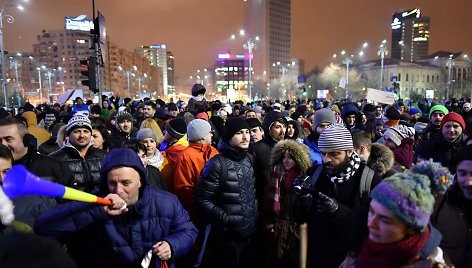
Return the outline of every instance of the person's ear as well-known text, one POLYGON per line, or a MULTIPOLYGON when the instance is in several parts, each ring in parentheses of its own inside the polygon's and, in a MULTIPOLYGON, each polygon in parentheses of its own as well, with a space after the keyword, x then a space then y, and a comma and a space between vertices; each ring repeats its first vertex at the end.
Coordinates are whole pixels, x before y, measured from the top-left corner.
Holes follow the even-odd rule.
POLYGON ((353 153, 353 150, 347 150, 346 153, 348 157, 351 157, 353 153))

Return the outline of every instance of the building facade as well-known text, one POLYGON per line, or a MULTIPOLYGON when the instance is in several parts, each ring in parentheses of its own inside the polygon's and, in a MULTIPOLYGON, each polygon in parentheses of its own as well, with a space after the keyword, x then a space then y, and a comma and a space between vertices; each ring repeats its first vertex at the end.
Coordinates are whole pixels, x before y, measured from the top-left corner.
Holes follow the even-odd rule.
POLYGON ((416 8, 416 9, 404 11, 393 14, 391 26, 392 30, 392 34, 391 57, 397 59, 411 62, 428 57, 429 40, 430 34, 430 19, 427 17, 422 17, 420 9, 416 8))
POLYGON ((215 72, 216 91, 212 97, 215 99, 219 99, 224 101, 229 100, 233 101, 241 99, 247 99, 249 94, 247 88, 248 83, 247 76, 248 68, 245 62, 245 55, 231 55, 228 53, 223 53, 218 55, 215 65, 215 72))

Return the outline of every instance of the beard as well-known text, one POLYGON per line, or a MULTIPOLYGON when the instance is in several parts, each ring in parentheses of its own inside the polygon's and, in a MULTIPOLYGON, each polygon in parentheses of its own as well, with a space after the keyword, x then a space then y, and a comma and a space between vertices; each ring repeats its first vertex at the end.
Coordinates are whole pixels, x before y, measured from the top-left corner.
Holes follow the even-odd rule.
POLYGON ((334 165, 328 164, 324 166, 327 168, 327 173, 331 176, 336 176, 340 174, 348 168, 346 167, 349 167, 351 159, 350 158, 346 153, 344 160, 337 165, 334 165))

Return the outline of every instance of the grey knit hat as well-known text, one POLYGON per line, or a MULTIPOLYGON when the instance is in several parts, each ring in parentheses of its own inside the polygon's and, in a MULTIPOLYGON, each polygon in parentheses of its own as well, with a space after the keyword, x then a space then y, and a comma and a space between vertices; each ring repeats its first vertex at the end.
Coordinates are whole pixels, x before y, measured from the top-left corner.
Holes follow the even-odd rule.
POLYGON ((334 114, 333 111, 328 108, 324 108, 317 111, 316 111, 314 119, 313 128, 315 129, 319 124, 324 123, 329 123, 333 124, 336 123, 336 119, 334 114))
POLYGON ((339 151, 352 150, 354 149, 353 144, 352 136, 350 132, 343 126, 339 124, 333 124, 324 129, 324 130, 321 134, 318 141, 318 145, 319 149, 322 149, 330 151, 339 151))
POLYGON ((121 111, 116 114, 116 122, 117 124, 123 122, 125 120, 129 120, 127 121, 133 122, 133 118, 131 114, 125 111, 121 111))
POLYGON ((143 141, 147 138, 151 138, 155 141, 157 141, 157 139, 156 135, 152 129, 148 128, 142 128, 144 129, 140 129, 137 133, 136 138, 142 142, 143 141))
POLYGON ((206 136, 211 132, 211 125, 206 121, 202 119, 193 119, 187 126, 187 137, 188 141, 195 142, 202 139, 206 136))

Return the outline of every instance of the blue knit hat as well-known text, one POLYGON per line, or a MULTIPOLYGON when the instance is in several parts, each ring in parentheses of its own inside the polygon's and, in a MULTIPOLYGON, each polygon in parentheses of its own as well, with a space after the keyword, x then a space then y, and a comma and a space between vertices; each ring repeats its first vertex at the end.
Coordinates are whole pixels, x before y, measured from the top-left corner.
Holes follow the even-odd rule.
POLYGON ((419 232, 423 232, 428 224, 433 210, 435 199, 434 195, 437 193, 444 193, 451 183, 452 185, 453 177, 447 168, 442 167, 439 163, 435 163, 431 161, 421 161, 405 173, 397 173, 379 183, 371 192, 371 198, 381 204, 389 210, 400 220, 408 226, 412 227, 419 232))
POLYGON ((421 115, 421 111, 417 108, 415 107, 411 107, 408 112, 409 115, 412 115, 420 113, 421 115))

